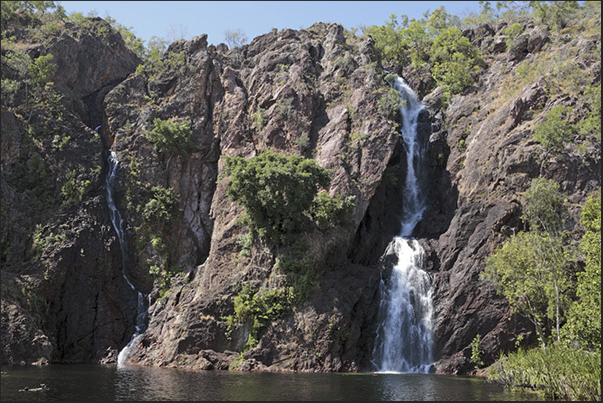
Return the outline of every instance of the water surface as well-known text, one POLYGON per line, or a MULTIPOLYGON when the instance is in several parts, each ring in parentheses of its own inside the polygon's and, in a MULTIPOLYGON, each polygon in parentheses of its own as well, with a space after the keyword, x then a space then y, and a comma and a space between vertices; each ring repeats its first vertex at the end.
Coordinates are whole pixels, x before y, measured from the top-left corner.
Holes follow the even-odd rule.
POLYGON ((222 371, 198 371, 148 367, 80 364, 19 367, 2 367, 1 384, 1 400, 75 400, 80 401, 103 400, 179 400, 183 401, 202 400, 272 400, 279 401, 302 400, 324 400, 328 401, 345 400, 364 401, 391 400, 437 400, 441 401, 538 400, 536 395, 506 390, 479 378, 444 376, 420 374, 374 374, 370 373, 354 374, 331 373, 327 374, 313 373, 249 373, 222 371), (48 387, 48 391, 32 392, 18 392, 25 387, 37 387, 44 382, 48 387))

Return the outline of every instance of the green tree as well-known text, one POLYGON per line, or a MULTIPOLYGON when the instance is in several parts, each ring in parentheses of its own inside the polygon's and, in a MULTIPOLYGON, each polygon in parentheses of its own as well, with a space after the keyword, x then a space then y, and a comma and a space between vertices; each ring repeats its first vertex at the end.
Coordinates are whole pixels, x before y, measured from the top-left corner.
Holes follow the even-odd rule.
POLYGON ((164 53, 167 49, 169 43, 166 38, 155 36, 151 36, 148 43, 146 57, 144 58, 152 63, 154 63, 160 60, 164 53))
POLYGON ((274 321, 284 316, 290 312, 291 306, 291 299, 287 290, 274 289, 256 293, 254 289, 249 283, 245 283, 238 294, 234 299, 234 314, 225 317, 228 326, 227 331, 228 336, 240 324, 247 322, 250 330, 247 342, 243 350, 246 351, 254 347, 258 342, 266 328, 274 321))
POLYGON ((460 27, 461 22, 459 17, 452 15, 447 13, 445 7, 441 6, 433 11, 427 18, 427 28, 430 38, 435 38, 439 36, 444 30, 450 27, 460 27))
POLYGON ((225 173, 230 176, 230 182, 228 186, 228 193, 233 200, 244 207, 253 227, 259 230, 260 235, 265 235, 277 244, 283 243, 289 235, 306 229, 310 218, 309 214, 314 205, 314 201, 319 189, 328 186, 330 179, 330 172, 317 164, 314 160, 295 155, 287 156, 283 154, 271 151, 266 151, 250 160, 239 157, 226 157, 225 173))
POLYGON ((561 230, 564 223, 568 217, 567 209, 564 204, 564 196, 559 190, 559 185, 557 182, 543 178, 536 178, 532 180, 530 187, 524 194, 525 205, 522 218, 529 226, 530 230, 542 231, 548 233, 557 233, 561 230))
POLYGON ((29 67, 31 63, 31 58, 22 50, 15 49, 2 52, 1 60, 2 68, 1 72, 2 76, 1 82, 2 96, 2 103, 6 106, 13 105, 15 97, 21 86, 21 82, 25 84, 25 93, 27 94, 30 81, 29 74, 29 67))
POLYGON ((186 158, 190 152, 195 148, 192 139, 192 132, 189 121, 176 122, 172 121, 165 121, 156 117, 153 122, 154 127, 149 131, 146 134, 150 142, 154 144, 158 152, 170 155, 180 155, 186 158))
POLYGON ((431 49, 431 57, 435 63, 431 70, 433 76, 436 81, 444 90, 446 100, 448 100, 452 94, 460 93, 473 83, 473 79, 470 73, 478 71, 480 61, 479 56, 477 51, 470 42, 469 39, 463 36, 459 28, 455 27, 450 27, 443 30, 438 37, 435 38, 431 49))
POLYGON ((545 149, 547 153, 562 151, 566 142, 570 140, 570 135, 573 130, 573 125, 568 122, 566 118, 567 114, 571 111, 570 107, 563 105, 557 105, 547 112, 544 119, 536 128, 533 135, 534 141, 541 143, 545 149))
POLYGON ((601 139, 601 86, 600 84, 596 87, 589 87, 584 93, 588 100, 590 105, 590 110, 587 117, 580 122, 579 127, 580 133, 584 135, 591 135, 600 141, 601 139))
POLYGON ((562 230, 565 219, 568 215, 556 182, 542 178, 535 178, 524 195, 525 203, 523 218, 531 232, 522 232, 512 238, 486 260, 486 267, 482 278, 493 282, 501 294, 505 296, 514 310, 523 314, 533 322, 540 337, 543 348, 546 344, 546 334, 549 322, 554 322, 557 341, 561 339, 560 329, 563 311, 569 304, 569 291, 572 285, 569 272, 572 250, 566 247, 562 230))
POLYGON ((390 20, 381 26, 374 25, 369 27, 363 27, 363 33, 372 37, 375 42, 375 48, 382 61, 395 61, 404 65, 408 64, 410 60, 408 56, 408 40, 404 37, 404 33, 401 28, 405 28, 408 23, 407 16, 403 24, 399 25, 395 14, 391 14, 390 20))
POLYGON ((233 31, 228 29, 224 31, 224 37, 226 42, 230 48, 238 47, 242 46, 247 43, 248 39, 244 32, 240 29, 233 31))
POLYGON ((509 26, 503 29, 503 34, 507 35, 506 43, 507 49, 514 49, 517 45, 516 40, 519 35, 523 33, 524 29, 523 25, 518 23, 514 23, 509 26))
POLYGON ((543 1, 530 1, 529 5, 533 8, 533 12, 537 22, 545 24, 549 26, 554 30, 559 30, 566 27, 567 23, 571 20, 578 10, 579 6, 578 1, 553 1, 549 2, 543 1))
POLYGON ((577 299, 572 305, 568 316, 568 320, 564 328, 570 338, 579 342, 581 346, 599 351, 601 350, 601 194, 600 190, 590 197, 581 212, 581 222, 586 231, 581 241, 580 247, 585 255, 585 264, 584 271, 578 273, 577 290, 576 289, 577 299))
POLYGON ((108 16, 103 19, 107 22, 118 31, 125 43, 128 48, 138 55, 141 59, 145 58, 147 50, 144 45, 144 40, 136 36, 133 32, 133 27, 128 27, 118 22, 113 18, 108 16))
POLYGON ((146 204, 143 209, 142 216, 148 229, 157 232, 163 232, 168 230, 176 221, 177 215, 180 211, 178 197, 171 188, 165 188, 161 186, 154 186, 151 190, 153 194, 151 198, 146 204))
MULTIPOLYGON (((486 259, 486 267, 481 276, 482 280, 490 281, 507 300, 513 311, 522 314, 532 322, 540 339, 542 347, 546 348, 547 323, 554 319, 557 311, 557 293, 555 288, 554 270, 550 270, 553 264, 568 263, 559 261, 554 256, 557 250, 564 248, 557 237, 552 244, 546 236, 536 232, 521 232, 513 237, 486 259)), ((558 279, 558 287, 566 286, 566 282, 561 283, 558 279)))
POLYGON ((421 21, 412 21, 409 25, 407 29, 403 30, 404 39, 410 52, 411 60, 416 70, 426 64, 427 60, 429 60, 429 47, 431 43, 427 31, 427 26, 421 21))
POLYGON ((62 20, 66 18, 65 11, 62 5, 61 5, 56 1, 2 1, 1 6, 2 24, 1 28, 3 32, 7 28, 6 24, 18 22, 17 14, 22 13, 32 18, 38 18, 49 17, 52 19, 57 19, 62 20))
POLYGON ((56 66, 53 62, 53 54, 46 54, 48 55, 40 56, 37 58, 28 66, 28 70, 30 74, 31 78, 32 84, 37 87, 43 87, 49 82, 56 71, 56 66))

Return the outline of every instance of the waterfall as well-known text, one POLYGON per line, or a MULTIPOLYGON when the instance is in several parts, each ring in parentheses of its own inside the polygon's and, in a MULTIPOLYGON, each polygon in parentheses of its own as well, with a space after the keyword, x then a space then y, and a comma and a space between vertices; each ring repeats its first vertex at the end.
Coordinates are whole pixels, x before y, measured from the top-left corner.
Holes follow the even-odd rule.
POLYGON ((146 328, 147 314, 147 310, 143 294, 137 290, 129 278, 126 271, 127 257, 127 244, 123 227, 123 220, 114 200, 114 191, 116 179, 115 177, 117 170, 119 161, 115 152, 110 151, 107 158, 108 166, 108 170, 106 178, 107 202, 109 208, 110 218, 117 235, 122 254, 122 274, 127 283, 133 291, 137 293, 137 306, 135 327, 135 331, 130 341, 126 347, 119 352, 118 357, 118 364, 123 364, 127 358, 129 354, 131 346, 135 345, 134 341, 136 337, 143 333, 146 328))
POLYGON ((421 219, 426 207, 426 202, 419 175, 423 164, 424 148, 417 136, 417 124, 418 116, 423 107, 416 95, 401 77, 397 77, 392 85, 400 94, 402 102, 400 109, 402 119, 401 132, 407 159, 407 172, 403 194, 403 210, 400 235, 394 238, 387 247, 385 255, 396 255, 397 260, 388 282, 381 281, 381 293, 382 297, 379 309, 379 323, 373 353, 373 363, 378 372, 413 373, 428 373, 432 363, 432 319, 433 313, 432 288, 429 276, 422 268, 424 252, 418 241, 411 238, 412 232, 421 219))

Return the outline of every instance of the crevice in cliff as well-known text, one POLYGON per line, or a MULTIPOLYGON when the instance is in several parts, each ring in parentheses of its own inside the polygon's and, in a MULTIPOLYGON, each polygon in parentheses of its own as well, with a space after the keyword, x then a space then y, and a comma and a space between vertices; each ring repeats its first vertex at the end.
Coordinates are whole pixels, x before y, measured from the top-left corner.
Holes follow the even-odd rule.
POLYGON ((348 252, 349 259, 354 263, 370 266, 376 264, 390 241, 394 236, 398 235, 401 229, 400 218, 402 214, 402 203, 401 205, 403 187, 401 182, 406 172, 406 158, 400 138, 397 142, 391 157, 383 174, 381 182, 377 187, 363 218, 357 230, 348 252))

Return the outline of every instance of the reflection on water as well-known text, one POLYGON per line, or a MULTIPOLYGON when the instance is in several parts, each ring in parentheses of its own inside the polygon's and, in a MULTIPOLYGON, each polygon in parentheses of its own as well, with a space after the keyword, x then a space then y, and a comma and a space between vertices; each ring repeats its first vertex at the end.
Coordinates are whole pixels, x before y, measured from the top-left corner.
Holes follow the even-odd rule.
POLYGON ((221 371, 195 371, 148 367, 83 365, 55 365, 39 367, 2 367, 1 386, 1 400, 168 400, 280 400, 284 401, 295 400, 441 400, 485 401, 492 400, 536 400, 536 395, 504 390, 481 379, 473 378, 409 374, 315 374, 299 373, 248 373, 221 371), (20 389, 38 387, 42 382, 48 386, 48 391, 32 392, 19 392, 20 389))

